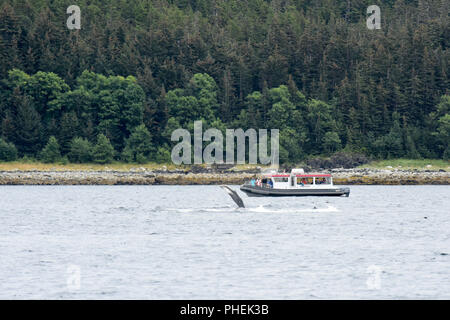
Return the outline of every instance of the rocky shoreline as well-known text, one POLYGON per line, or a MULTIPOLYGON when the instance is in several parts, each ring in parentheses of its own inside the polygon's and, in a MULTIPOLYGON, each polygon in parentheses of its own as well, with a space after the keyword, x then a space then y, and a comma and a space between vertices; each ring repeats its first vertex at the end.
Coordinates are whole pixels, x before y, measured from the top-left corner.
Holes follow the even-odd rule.
MULTIPOLYGON (((204 170, 197 172, 178 170, 161 170, 151 171, 144 168, 139 168, 128 171, 116 171, 112 170, 98 171, 24 171, 17 170, 11 171, 0 171, 0 185, 216 185, 225 184, 232 185, 241 184, 258 175, 260 170, 237 171, 229 170, 222 171, 204 170)), ((443 170, 438 171, 426 170, 422 171, 416 170, 347 169, 333 169, 322 172, 332 172, 335 184, 340 185, 450 185, 450 173, 443 170)))

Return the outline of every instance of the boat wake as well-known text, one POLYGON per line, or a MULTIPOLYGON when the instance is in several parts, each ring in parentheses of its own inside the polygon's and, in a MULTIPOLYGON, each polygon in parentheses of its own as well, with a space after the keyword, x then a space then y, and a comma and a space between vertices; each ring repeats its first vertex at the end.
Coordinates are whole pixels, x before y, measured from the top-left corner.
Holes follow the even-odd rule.
POLYGON ((320 213, 335 212, 339 212, 341 211, 337 208, 332 206, 328 206, 327 208, 318 208, 314 206, 313 208, 301 208, 303 209, 295 208, 285 208, 279 209, 269 208, 262 206, 258 206, 260 207, 252 208, 247 208, 246 211, 258 213, 320 213))
POLYGON ((158 210, 153 210, 155 211, 164 212, 169 212, 188 213, 217 212, 226 212, 238 210, 240 208, 236 208, 233 206, 227 206, 223 207, 217 207, 207 208, 209 207, 201 208, 158 208, 158 210))
POLYGON ((325 208, 319 208, 315 206, 311 208, 274 208, 270 205, 262 205, 257 207, 237 208, 233 206, 223 207, 201 208, 165 208, 157 207, 154 211, 164 212, 191 213, 199 213, 220 212, 225 213, 230 212, 234 212, 265 213, 278 214, 289 213, 293 214, 298 213, 323 213, 340 212, 340 210, 333 206, 329 206, 325 208))

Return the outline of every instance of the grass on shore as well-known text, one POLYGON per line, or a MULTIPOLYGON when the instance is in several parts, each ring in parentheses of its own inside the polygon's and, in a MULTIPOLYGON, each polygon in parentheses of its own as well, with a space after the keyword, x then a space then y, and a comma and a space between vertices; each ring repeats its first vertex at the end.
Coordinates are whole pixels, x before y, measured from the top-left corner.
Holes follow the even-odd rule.
POLYGON ((391 159, 389 160, 380 160, 371 162, 365 165, 360 166, 359 168, 380 169, 387 169, 392 170, 396 169, 405 170, 411 170, 415 169, 420 170, 433 170, 433 171, 442 169, 448 171, 450 168, 450 161, 446 160, 434 159, 419 159, 421 160, 413 159, 391 159))
MULTIPOLYGON (((0 171, 16 171, 14 170, 26 171, 104 171, 108 170, 123 171, 137 170, 141 168, 148 170, 162 170, 164 166, 169 170, 179 169, 188 170, 190 166, 186 165, 175 165, 170 163, 164 164, 153 163, 141 164, 125 163, 117 162, 109 164, 75 164, 71 163, 67 164, 56 163, 52 164, 30 161, 16 161, 14 162, 0 162, 0 171)), ((405 170, 432 170, 434 171, 442 169, 448 171, 450 170, 450 161, 446 160, 425 159, 421 160, 409 159, 392 159, 390 160, 380 160, 371 162, 365 165, 360 166, 359 168, 379 169, 387 169, 392 170, 396 169, 405 170)), ((235 165, 234 170, 239 171, 247 169, 252 169, 259 166, 255 165, 245 164, 247 165, 235 165)), ((266 168, 266 166, 260 166, 266 168)), ((206 167, 206 165, 201 166, 206 167)))
MULTIPOLYGON (((108 164, 76 164, 72 163, 66 164, 55 163, 27 162, 16 161, 14 162, 6 162, 0 163, 0 171, 13 171, 17 170, 24 171, 35 171, 33 170, 42 171, 104 171, 108 170, 121 171, 129 171, 132 169, 144 168, 150 170, 155 170, 163 168, 164 164, 158 164, 154 163, 142 164, 114 163, 108 164)), ((166 164, 167 169, 173 169, 177 166, 166 164)))
MULTIPOLYGON (((32 161, 16 161, 12 162, 0 162, 0 171, 17 171, 15 170, 24 171, 105 171, 109 170, 118 171, 123 171, 138 170, 141 168, 148 170, 162 170, 164 166, 169 170, 179 169, 184 170, 188 170, 190 166, 186 165, 176 165, 169 163, 164 164, 152 163, 143 164, 127 163, 116 162, 109 164, 78 164, 70 163, 66 164, 56 163, 50 163, 50 164, 32 161)), ((252 169, 258 166, 256 165, 237 165, 233 168, 238 171, 241 170, 252 169)), ((206 164, 201 166, 206 167, 206 164)))

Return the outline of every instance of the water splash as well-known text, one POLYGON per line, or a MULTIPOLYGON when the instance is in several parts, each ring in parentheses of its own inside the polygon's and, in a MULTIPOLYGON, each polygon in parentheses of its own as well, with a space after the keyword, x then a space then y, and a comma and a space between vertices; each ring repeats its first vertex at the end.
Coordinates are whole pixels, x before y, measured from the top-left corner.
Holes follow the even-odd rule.
MULTIPOLYGON (((315 206, 308 208, 290 208, 276 209, 272 207, 274 206, 270 205, 261 205, 257 207, 237 208, 231 206, 223 207, 197 208, 163 208, 159 207, 157 208, 159 212, 166 212, 189 213, 195 213, 222 212, 226 213, 231 211, 235 212, 237 211, 241 212, 262 213, 273 213, 277 214, 290 213, 318 213, 341 212, 338 208, 329 205, 325 208, 319 208, 315 206)), ((153 210, 156 211, 156 208, 153 210)))
POLYGON ((315 206, 311 208, 288 208, 278 209, 268 208, 264 206, 258 206, 260 207, 252 208, 247 208, 247 211, 251 212, 260 213, 315 213, 340 212, 340 210, 335 207, 331 206, 329 206, 326 208, 318 208, 315 206))

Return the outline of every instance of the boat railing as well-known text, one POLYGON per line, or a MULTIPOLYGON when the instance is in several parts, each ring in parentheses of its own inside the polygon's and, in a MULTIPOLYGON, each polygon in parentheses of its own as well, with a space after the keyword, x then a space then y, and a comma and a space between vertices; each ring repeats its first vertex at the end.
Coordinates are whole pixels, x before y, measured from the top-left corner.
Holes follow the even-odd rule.
POLYGON ((264 189, 264 188, 268 189, 272 189, 273 187, 266 183, 264 184, 259 185, 253 184, 252 184, 249 182, 245 183, 244 186, 246 186, 256 188, 260 188, 264 189))

